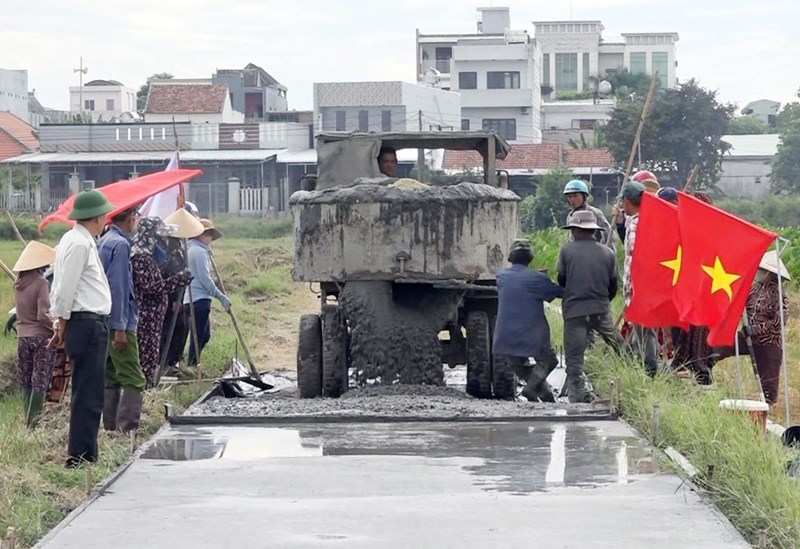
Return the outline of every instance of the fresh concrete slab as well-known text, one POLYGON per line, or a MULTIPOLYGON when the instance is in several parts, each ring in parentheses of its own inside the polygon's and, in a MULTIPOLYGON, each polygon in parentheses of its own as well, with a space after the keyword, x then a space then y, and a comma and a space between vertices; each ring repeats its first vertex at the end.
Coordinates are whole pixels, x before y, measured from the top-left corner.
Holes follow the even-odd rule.
POLYGON ((173 427, 163 433, 106 493, 58 528, 38 546, 49 549, 112 547, 119 549, 147 547, 185 549, 226 547, 315 548, 319 547, 390 548, 484 548, 488 547, 621 548, 723 548, 748 546, 723 518, 677 477, 659 470, 650 448, 623 423, 611 421, 580 422, 436 423, 310 424, 276 427, 173 427))

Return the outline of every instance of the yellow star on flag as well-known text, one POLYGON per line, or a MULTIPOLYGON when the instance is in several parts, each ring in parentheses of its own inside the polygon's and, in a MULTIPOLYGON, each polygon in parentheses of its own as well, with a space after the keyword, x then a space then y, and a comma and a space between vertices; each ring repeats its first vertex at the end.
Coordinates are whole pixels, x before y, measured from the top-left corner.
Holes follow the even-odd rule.
POLYGON ((739 275, 726 272, 718 255, 716 256, 713 268, 702 264, 703 271, 712 279, 712 284, 711 293, 713 294, 719 291, 724 291, 728 297, 728 298, 732 300, 732 290, 731 285, 742 277, 739 275))
POLYGON ((677 284, 681 267, 682 255, 682 247, 679 245, 677 248, 676 257, 671 260, 660 262, 660 266, 661 265, 670 269, 673 271, 672 286, 678 285, 677 284))

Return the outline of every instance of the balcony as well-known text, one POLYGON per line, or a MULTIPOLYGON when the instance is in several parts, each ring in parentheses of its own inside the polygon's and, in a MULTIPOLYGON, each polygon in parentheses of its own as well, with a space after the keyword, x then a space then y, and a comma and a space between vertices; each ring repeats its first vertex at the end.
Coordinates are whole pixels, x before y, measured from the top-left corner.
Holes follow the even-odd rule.
POLYGON ((443 75, 448 75, 451 73, 452 59, 442 60, 435 60, 427 59, 421 61, 421 74, 424 75, 427 70, 432 68, 437 70, 443 75))

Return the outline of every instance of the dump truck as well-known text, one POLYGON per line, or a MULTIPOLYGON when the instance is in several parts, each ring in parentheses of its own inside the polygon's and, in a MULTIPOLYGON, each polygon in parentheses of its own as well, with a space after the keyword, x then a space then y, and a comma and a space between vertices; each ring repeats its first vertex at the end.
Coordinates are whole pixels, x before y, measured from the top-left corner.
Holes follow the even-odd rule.
POLYGON ((466 392, 475 397, 513 399, 517 383, 509 366, 493 359, 492 344, 497 308, 496 272, 505 265, 511 242, 517 237, 520 197, 507 189, 503 176, 496 171, 496 159, 504 159, 511 147, 494 132, 458 131, 450 132, 366 133, 325 133, 317 135, 318 175, 303 180, 302 189, 289 197, 295 244, 292 276, 295 281, 310 283, 319 292, 321 312, 300 317, 297 365, 300 398, 337 397, 347 391, 352 377, 357 385, 405 383, 412 384, 444 384, 444 366, 466 365, 466 392), (399 149, 456 150, 483 160, 482 181, 430 186, 417 181, 387 177, 379 172, 377 160, 381 147, 399 149))

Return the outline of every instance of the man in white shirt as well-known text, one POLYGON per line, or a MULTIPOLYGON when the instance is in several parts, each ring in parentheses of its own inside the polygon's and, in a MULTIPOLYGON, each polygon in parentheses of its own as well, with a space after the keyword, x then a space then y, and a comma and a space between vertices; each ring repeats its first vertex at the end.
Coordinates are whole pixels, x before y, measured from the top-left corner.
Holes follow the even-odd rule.
POLYGON ((111 295, 107 279, 98 254, 95 240, 105 226, 107 215, 114 208, 99 191, 89 190, 77 194, 69 219, 76 221, 76 225, 64 235, 56 249, 54 276, 50 297, 52 317, 56 319, 55 333, 50 347, 64 345, 72 367, 72 386, 67 467, 78 467, 84 462, 95 462, 98 458, 98 433, 104 401, 104 374, 108 345, 108 319, 111 309, 111 295))

